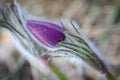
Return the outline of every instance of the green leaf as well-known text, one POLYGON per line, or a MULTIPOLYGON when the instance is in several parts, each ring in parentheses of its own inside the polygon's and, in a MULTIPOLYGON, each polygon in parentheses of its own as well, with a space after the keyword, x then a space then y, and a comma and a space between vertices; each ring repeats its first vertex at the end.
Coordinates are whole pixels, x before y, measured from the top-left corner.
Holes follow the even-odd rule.
POLYGON ((51 64, 49 65, 51 69, 57 76, 60 80, 68 80, 66 76, 55 66, 57 65, 51 64))

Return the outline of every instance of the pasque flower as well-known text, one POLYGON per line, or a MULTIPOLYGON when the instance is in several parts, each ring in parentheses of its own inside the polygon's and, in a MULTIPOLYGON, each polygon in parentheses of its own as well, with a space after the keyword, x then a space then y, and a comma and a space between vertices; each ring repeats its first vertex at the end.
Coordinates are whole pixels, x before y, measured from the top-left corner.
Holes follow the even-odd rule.
POLYGON ((34 20, 27 20, 26 22, 26 26, 28 30, 38 41, 44 45, 49 47, 53 47, 56 46, 57 42, 58 44, 59 42, 64 40, 65 38, 64 32, 62 31, 64 31, 62 27, 60 27, 60 26, 53 23, 40 21, 34 20))
MULTIPOLYGON (((105 74, 107 79, 110 80, 116 80, 114 76, 108 71, 107 67, 101 57, 98 55, 99 53, 92 43, 81 33, 80 28, 79 26, 72 21, 67 21, 63 20, 61 24, 63 25, 64 29, 60 26, 56 24, 49 22, 34 20, 25 20, 28 19, 24 13, 21 12, 24 12, 21 8, 16 2, 15 5, 11 6, 8 5, 8 9, 15 15, 9 15, 9 14, 6 9, 0 8, 0 11, 3 17, 3 19, 0 19, 0 26, 2 26, 10 31, 12 38, 13 36, 13 41, 21 52, 24 52, 20 54, 24 56, 25 56, 26 60, 27 60, 32 64, 36 66, 39 70, 45 69, 44 67, 43 69, 42 63, 40 64, 39 62, 38 58, 37 60, 39 54, 36 55, 37 51, 39 53, 47 53, 47 51, 47 50, 44 50, 41 46, 41 44, 51 48, 55 47, 60 41, 62 43, 58 45, 62 48, 59 48, 52 50, 52 54, 53 53, 58 55, 49 54, 48 53, 49 57, 53 57, 58 56, 67 58, 71 58, 72 57, 78 59, 77 61, 81 61, 81 59, 87 63, 87 64, 105 74), (40 45, 35 43, 34 40, 38 40, 36 41, 40 43, 40 45), (39 64, 41 65, 38 66, 34 64, 34 63, 39 64), (61 41, 65 40, 66 37, 66 41, 62 42, 61 41), (36 56, 36 59, 33 57, 36 56), (65 28, 65 32, 64 34, 64 30, 65 28), (30 53, 34 53, 31 55, 30 53), (24 51, 27 50, 28 52, 24 51), (22 49, 23 46, 24 49, 22 49), (19 45, 17 44, 20 43, 19 45), (35 55, 33 55, 34 54, 35 52, 35 55), (20 47, 21 45, 22 47, 20 47), (14 18, 16 19, 13 19, 14 18), (25 24, 27 25, 24 25, 25 24)), ((61 79, 60 71, 59 73, 57 68, 57 71, 55 67, 56 66, 53 66, 58 74, 58 75, 60 78, 60 80, 67 80, 65 76, 63 75, 61 79)), ((48 52, 50 52, 50 50, 48 50, 48 52)), ((42 57, 45 56, 44 54, 42 57)), ((72 58, 71 60, 73 60, 72 58)), ((44 73, 43 71, 42 73, 44 73)))

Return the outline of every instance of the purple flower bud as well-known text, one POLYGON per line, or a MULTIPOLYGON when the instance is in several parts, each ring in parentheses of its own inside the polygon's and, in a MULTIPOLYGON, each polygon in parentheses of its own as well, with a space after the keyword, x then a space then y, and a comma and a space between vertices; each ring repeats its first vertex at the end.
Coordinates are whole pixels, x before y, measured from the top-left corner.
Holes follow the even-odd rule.
POLYGON ((27 28, 38 41, 43 44, 49 47, 53 47, 58 43, 61 41, 63 41, 65 38, 64 32, 62 31, 64 31, 63 28, 58 25, 54 24, 55 23, 45 22, 33 20, 27 20, 26 22, 26 26, 27 28))

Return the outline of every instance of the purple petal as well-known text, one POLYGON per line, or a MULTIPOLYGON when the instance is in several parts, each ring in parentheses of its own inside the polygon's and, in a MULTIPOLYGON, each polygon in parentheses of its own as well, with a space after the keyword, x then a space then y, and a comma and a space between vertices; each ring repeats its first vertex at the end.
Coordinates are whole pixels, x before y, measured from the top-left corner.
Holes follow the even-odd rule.
POLYGON ((26 23, 26 25, 29 31, 32 33, 35 38, 43 44, 49 47, 53 47, 59 42, 64 40, 65 38, 65 37, 62 27, 61 27, 58 25, 48 22, 42 22, 34 20, 27 20, 26 23))

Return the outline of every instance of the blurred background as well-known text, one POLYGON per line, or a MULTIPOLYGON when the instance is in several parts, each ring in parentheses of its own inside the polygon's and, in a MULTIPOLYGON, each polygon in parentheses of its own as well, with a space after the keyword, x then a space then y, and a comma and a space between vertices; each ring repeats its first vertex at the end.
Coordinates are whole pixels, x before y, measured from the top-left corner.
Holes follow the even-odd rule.
MULTIPOLYGON (((62 19, 60 18, 70 18, 74 20, 79 23, 84 34, 92 40, 99 50, 104 57, 106 61, 110 66, 111 71, 112 71, 117 78, 119 80, 120 80, 120 0, 17 0, 25 9, 27 12, 34 16, 40 17, 44 17, 52 21, 58 21, 62 19)), ((0 28, 0 80, 33 80, 31 74, 31 72, 29 64, 27 62, 18 70, 17 68, 19 60, 17 60, 17 57, 20 56, 14 46, 8 34, 5 29, 0 28), (18 71, 15 70, 17 69, 18 71)), ((69 80, 80 80, 80 79, 77 74, 77 73, 71 71, 72 74, 71 75, 68 71, 70 77, 72 78, 69 80)), ((6 4, 8 2, 12 2, 12 0, 0 0, 1 5, 2 4, 6 4)), ((96 80, 96 76, 90 75, 88 71, 88 75, 92 78, 91 80, 96 80)), ((69 65, 69 69, 74 68, 74 66, 73 65, 69 65)), ((89 80, 90 79, 87 79, 85 80, 89 80)))

